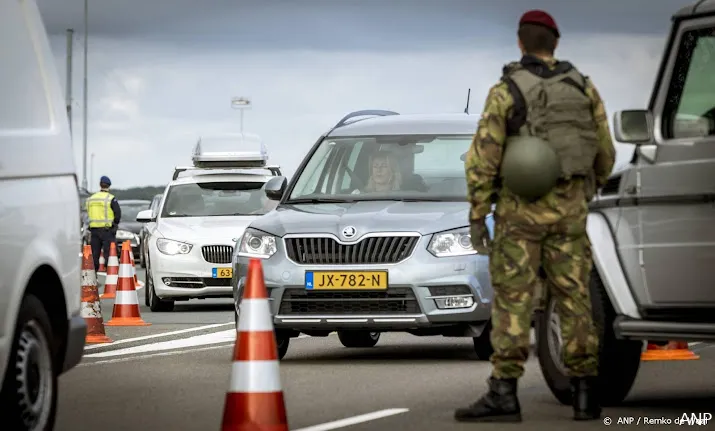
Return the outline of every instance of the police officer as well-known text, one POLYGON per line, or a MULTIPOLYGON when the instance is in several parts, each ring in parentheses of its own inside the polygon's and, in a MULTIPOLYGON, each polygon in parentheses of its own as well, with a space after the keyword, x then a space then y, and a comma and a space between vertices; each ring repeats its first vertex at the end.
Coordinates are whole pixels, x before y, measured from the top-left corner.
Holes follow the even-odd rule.
POLYGON ((116 241, 116 234, 121 217, 121 209, 114 195, 109 193, 109 189, 111 182, 107 176, 100 177, 100 191, 95 193, 86 200, 86 204, 89 228, 91 236, 91 245, 95 269, 99 269, 100 252, 103 252, 106 260, 109 256, 111 243, 116 241))
POLYGON ((518 32, 518 43, 523 55, 520 61, 504 66, 502 79, 490 89, 478 127, 465 161, 465 169, 471 206, 470 219, 473 245, 477 250, 489 253, 491 278, 494 290, 491 337, 494 354, 490 357, 494 369, 488 381, 489 391, 470 406, 455 411, 455 420, 474 422, 488 421, 521 422, 521 413, 517 393, 517 379, 522 376, 528 354, 533 291, 539 283, 540 270, 544 271, 561 319, 565 365, 572 379, 574 420, 599 419, 601 410, 596 391, 599 341, 593 322, 588 284, 592 263, 586 228, 588 204, 598 189, 605 184, 615 162, 615 149, 611 139, 604 105, 592 82, 567 62, 555 60, 554 53, 560 35, 554 19, 544 11, 532 10, 521 16, 518 32), (560 158, 559 179, 550 190, 538 198, 525 198, 506 188, 501 178, 508 174, 500 171, 506 142, 514 136, 538 136, 560 158), (490 242, 484 222, 493 202, 496 203, 494 237, 490 242))

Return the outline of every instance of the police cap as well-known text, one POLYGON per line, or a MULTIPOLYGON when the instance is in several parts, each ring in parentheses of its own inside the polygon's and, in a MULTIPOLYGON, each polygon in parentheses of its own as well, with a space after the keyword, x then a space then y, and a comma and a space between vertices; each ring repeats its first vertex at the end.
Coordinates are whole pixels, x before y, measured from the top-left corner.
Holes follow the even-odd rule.
POLYGON ((553 31, 557 38, 561 36, 555 21, 551 15, 546 12, 542 10, 530 10, 523 14, 519 22, 519 25, 526 24, 535 24, 543 26, 553 31))
POLYGON ((109 186, 111 186, 111 180, 106 176, 102 176, 100 179, 100 184, 105 184, 109 186))

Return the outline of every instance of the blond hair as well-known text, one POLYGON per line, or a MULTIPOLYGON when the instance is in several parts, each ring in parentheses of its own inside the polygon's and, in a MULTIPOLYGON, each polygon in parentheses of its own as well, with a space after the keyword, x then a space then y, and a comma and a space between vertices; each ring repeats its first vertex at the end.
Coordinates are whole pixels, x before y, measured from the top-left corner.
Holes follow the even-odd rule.
POLYGON ((372 172, 374 160, 386 160, 391 172, 390 182, 391 190, 399 190, 402 183, 401 173, 398 165, 393 153, 386 151, 378 151, 370 157, 369 166, 369 171, 370 173, 368 182, 365 188, 365 191, 376 191, 376 185, 374 181, 372 172))

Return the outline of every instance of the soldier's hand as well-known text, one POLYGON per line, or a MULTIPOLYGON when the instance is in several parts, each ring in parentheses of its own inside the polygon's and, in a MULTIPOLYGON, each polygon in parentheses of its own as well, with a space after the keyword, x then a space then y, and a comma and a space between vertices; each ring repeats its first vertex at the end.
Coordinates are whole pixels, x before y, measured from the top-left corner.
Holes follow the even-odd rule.
POLYGON ((487 228, 484 222, 480 221, 481 222, 472 222, 470 225, 470 230, 471 242, 473 247, 478 253, 488 255, 489 253, 491 242, 487 228))

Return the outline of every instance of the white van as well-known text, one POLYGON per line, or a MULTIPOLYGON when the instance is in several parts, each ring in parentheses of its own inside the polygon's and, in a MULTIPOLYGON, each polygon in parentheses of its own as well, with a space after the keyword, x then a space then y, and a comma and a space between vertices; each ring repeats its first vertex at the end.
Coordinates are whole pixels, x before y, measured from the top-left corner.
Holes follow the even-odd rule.
POLYGON ((57 376, 80 362, 84 348, 86 325, 80 315, 80 206, 71 139, 62 91, 44 26, 34 0, 0 0, 0 150, 0 383, 0 428, 11 430, 51 430, 54 424, 57 398, 57 376))

